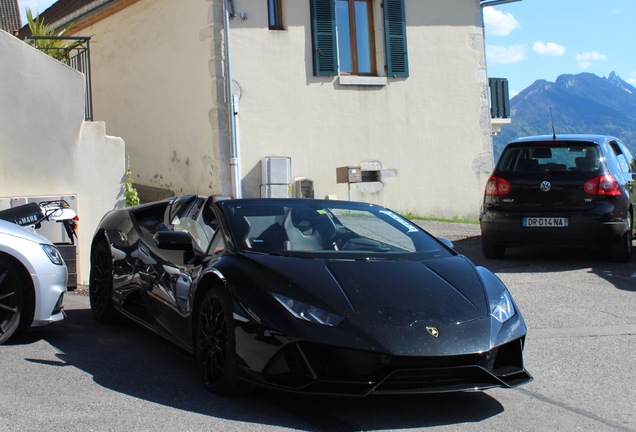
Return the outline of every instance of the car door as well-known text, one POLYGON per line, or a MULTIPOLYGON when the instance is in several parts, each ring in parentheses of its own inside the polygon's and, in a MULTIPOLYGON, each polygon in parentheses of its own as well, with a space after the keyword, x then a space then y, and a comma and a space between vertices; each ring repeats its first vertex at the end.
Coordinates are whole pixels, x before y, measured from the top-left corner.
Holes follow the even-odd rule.
MULTIPOLYGON (((186 318, 189 313, 189 300, 194 281, 200 272, 205 256, 199 249, 193 252, 180 250, 161 249, 156 246, 148 248, 148 243, 144 241, 140 248, 145 249, 144 254, 140 253, 140 257, 144 256, 145 263, 148 270, 146 276, 146 292, 154 320, 153 324, 157 330, 168 335, 172 339, 186 347, 189 339, 189 328, 186 322, 186 318)), ((194 245, 194 240, 190 240, 194 245)))
POLYGON ((168 223, 165 231, 174 233, 182 232, 181 239, 189 237, 190 243, 186 249, 182 248, 161 247, 157 242, 155 235, 147 234, 140 239, 138 256, 143 265, 143 272, 140 272, 151 312, 154 319, 152 324, 155 328, 180 344, 187 346, 190 332, 186 318, 189 313, 189 300, 193 282, 200 273, 209 241, 202 227, 191 216, 198 214, 198 207, 201 203, 198 199, 191 202, 183 202, 180 208, 178 204, 168 210, 168 223))

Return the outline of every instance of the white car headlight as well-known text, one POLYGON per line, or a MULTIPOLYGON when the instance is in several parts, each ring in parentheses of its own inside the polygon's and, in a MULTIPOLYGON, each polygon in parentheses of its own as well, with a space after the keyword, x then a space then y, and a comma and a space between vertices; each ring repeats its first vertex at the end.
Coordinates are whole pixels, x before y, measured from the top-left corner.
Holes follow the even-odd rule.
POLYGON ((277 294, 271 293, 273 297, 291 313, 295 318, 329 326, 336 326, 345 318, 324 310, 290 298, 277 294))
POLYGON ((501 323, 505 322, 515 315, 515 309, 510 295, 507 290, 504 290, 502 295, 498 303, 495 307, 492 312, 492 316, 496 319, 501 323))
POLYGON ((63 265, 65 264, 63 259, 58 249, 53 246, 46 244, 41 244, 41 246, 44 251, 53 264, 59 265, 63 265))

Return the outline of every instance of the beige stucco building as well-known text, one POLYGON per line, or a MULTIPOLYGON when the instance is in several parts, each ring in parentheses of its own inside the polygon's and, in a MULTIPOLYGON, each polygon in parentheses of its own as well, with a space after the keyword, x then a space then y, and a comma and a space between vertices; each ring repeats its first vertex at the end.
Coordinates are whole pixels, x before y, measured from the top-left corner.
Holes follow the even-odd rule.
POLYGON ((353 3, 346 0, 211 0, 104 0, 88 2, 81 10, 69 11, 60 7, 71 2, 61 0, 42 14, 47 22, 61 28, 73 22, 75 35, 91 35, 92 85, 95 118, 108 124, 109 132, 124 139, 136 185, 143 194, 165 190, 177 194, 191 193, 257 197, 264 193, 263 158, 288 158, 290 170, 282 176, 292 194, 295 179, 311 179, 315 198, 349 199, 382 204, 400 212, 431 216, 476 218, 484 185, 492 166, 491 125, 480 0, 366 0, 353 3), (361 167, 364 183, 337 183, 336 169, 345 166, 361 167))

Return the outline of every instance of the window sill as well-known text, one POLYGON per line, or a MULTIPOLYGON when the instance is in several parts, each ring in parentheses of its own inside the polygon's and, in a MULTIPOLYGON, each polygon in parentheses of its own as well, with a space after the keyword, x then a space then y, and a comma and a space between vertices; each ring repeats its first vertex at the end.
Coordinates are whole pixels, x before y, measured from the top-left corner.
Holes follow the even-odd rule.
POLYGON ((356 76, 344 75, 339 75, 339 85, 355 85, 378 86, 383 86, 387 85, 387 77, 356 76))

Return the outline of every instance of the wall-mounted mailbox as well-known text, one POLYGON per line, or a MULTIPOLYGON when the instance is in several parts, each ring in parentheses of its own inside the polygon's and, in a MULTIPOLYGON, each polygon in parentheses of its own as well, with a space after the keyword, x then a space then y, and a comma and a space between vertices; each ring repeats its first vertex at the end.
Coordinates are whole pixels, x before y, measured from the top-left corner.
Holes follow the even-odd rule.
POLYGON ((346 166, 337 168, 337 183, 356 183, 362 181, 362 172, 359 166, 346 166))

